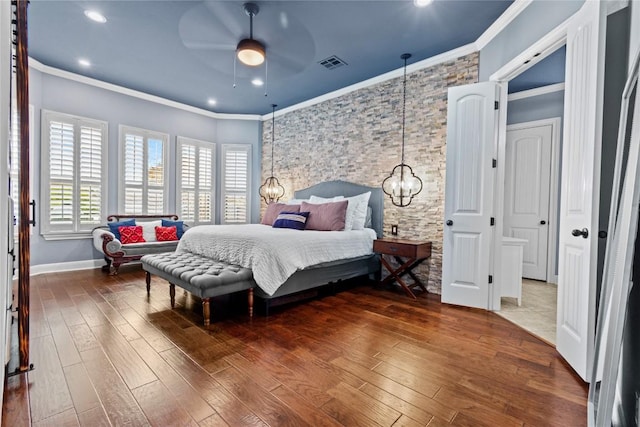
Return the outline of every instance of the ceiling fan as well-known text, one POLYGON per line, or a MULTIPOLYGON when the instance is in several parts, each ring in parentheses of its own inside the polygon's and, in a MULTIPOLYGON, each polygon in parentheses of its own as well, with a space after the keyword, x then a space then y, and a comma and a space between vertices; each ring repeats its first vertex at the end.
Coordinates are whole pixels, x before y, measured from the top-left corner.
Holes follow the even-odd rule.
POLYGON ((265 49, 263 44, 253 38, 253 19, 258 13, 260 9, 256 3, 245 3, 243 6, 244 11, 250 17, 250 34, 249 38, 242 39, 238 44, 236 50, 236 54, 239 61, 249 66, 257 66, 262 64, 265 60, 265 49))
POLYGON ((296 16, 277 6, 277 2, 261 9, 257 3, 243 3, 240 9, 237 2, 219 1, 204 1, 188 9, 180 19, 178 30, 183 44, 192 54, 220 73, 230 76, 234 75, 235 59, 250 66, 237 68, 237 77, 241 79, 255 77, 255 69, 268 62, 270 80, 280 80, 299 73, 315 61, 315 43, 309 31, 296 16), (260 40, 253 37, 253 19, 260 11, 260 40), (246 62, 239 56, 246 53, 255 56, 256 60, 246 62), (246 32, 246 15, 250 17, 249 38, 246 32), (268 48, 268 60, 266 53, 268 48))

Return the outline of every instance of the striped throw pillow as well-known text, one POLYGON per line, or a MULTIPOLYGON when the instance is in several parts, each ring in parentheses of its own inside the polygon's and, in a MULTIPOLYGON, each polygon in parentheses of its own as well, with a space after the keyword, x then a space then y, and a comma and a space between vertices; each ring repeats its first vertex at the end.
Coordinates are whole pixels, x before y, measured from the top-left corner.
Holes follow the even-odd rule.
POLYGON ((281 212, 277 217, 272 226, 275 228, 287 228, 299 230, 304 230, 306 225, 307 220, 310 212, 281 212))

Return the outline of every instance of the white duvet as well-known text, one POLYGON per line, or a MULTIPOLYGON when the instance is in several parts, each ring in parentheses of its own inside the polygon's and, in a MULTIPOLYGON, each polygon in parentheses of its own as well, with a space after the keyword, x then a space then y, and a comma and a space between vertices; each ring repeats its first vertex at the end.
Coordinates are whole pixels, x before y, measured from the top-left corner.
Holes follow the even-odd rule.
POLYGON ((249 224, 245 225, 216 225, 191 227, 185 233, 178 244, 177 252, 189 252, 252 269, 254 278, 258 286, 270 296, 295 272, 317 264, 367 255, 372 253, 373 241, 376 237, 375 231, 371 229, 344 231, 322 231, 282 229, 260 224, 249 224))

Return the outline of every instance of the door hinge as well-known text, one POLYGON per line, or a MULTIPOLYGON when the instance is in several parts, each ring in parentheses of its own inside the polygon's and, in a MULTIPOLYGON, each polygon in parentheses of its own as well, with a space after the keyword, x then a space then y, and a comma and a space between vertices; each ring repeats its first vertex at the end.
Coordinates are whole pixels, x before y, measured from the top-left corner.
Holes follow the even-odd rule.
POLYGON ((496 168, 497 166, 497 161, 496 159, 492 159, 492 168, 496 168))
POLYGON ((490 275, 488 277, 488 283, 491 284, 493 283, 493 277, 494 276, 490 275))
POLYGON ((490 226, 494 226, 495 224, 495 219, 496 218, 492 217, 490 219, 490 226))
POLYGON ((494 101, 494 110, 498 110, 499 108, 499 103, 498 101, 494 101))

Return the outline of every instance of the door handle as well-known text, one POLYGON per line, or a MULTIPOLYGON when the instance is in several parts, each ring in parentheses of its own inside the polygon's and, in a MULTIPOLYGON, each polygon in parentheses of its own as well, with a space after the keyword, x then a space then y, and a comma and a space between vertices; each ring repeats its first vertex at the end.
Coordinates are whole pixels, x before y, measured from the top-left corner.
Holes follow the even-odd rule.
POLYGON ((451 220, 447 220, 446 223, 447 226, 451 226, 453 225, 453 221, 451 220))
POLYGON ((581 230, 576 229, 572 230, 571 234, 576 237, 581 236, 586 239, 588 237, 589 233, 587 228, 584 228, 581 230))
POLYGON ((28 221, 30 222, 28 223, 35 227, 36 223, 36 202, 37 201, 33 200, 29 202, 29 205, 31 205, 32 211, 32 219, 28 221))
POLYGON ((545 220, 541 220, 540 223, 540 225, 545 225, 546 223, 546 221, 545 220))
POLYGON ((601 238, 607 238, 608 233, 606 232, 608 231, 602 231, 602 230, 598 232, 598 237, 601 238))

